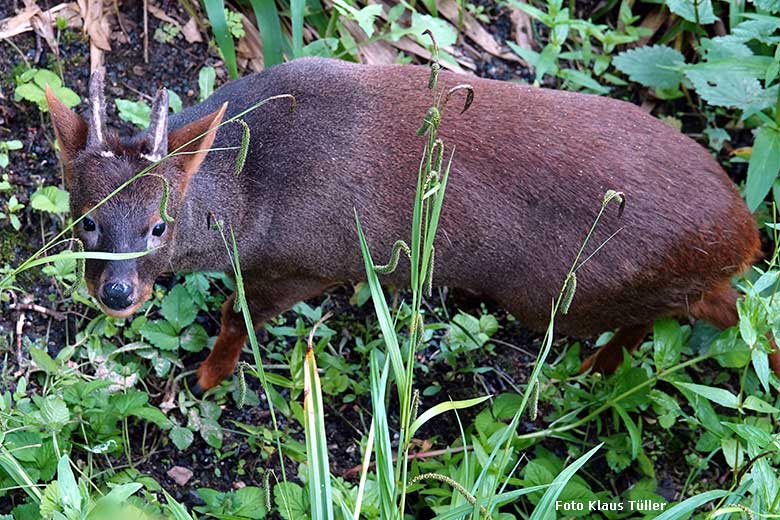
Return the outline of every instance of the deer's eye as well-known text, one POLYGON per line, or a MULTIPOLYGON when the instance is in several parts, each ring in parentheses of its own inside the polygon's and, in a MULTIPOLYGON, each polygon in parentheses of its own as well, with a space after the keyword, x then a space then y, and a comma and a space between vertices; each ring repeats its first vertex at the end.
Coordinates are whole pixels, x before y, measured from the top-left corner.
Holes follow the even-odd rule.
POLYGON ((94 220, 88 217, 85 217, 82 222, 83 230, 86 232, 94 232, 96 229, 96 224, 94 220))
POLYGON ((164 233, 166 229, 166 225, 163 221, 154 226, 152 230, 152 235, 156 237, 161 237, 164 233))

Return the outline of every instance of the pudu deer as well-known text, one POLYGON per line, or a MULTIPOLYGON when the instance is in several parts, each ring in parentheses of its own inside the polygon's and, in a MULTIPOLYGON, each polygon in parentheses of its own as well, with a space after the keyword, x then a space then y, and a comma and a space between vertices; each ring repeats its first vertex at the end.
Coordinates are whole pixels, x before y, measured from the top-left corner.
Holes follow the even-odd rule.
MULTIPOLYGON (((408 228, 422 142, 415 132, 430 103, 428 68, 415 66, 365 66, 324 59, 301 59, 225 84, 202 103, 169 117, 166 90, 156 93, 149 129, 126 140, 105 128, 104 72, 98 70, 91 79, 88 121, 66 107, 49 91, 47 97, 62 159, 74 218, 82 216, 132 175, 165 157, 153 171, 170 182, 169 224, 160 215, 162 191, 159 177, 142 177, 82 220, 76 232, 88 250, 113 252, 154 251, 135 260, 87 261, 85 275, 89 290, 109 316, 128 317, 149 298, 155 279, 164 272, 230 269, 221 235, 208 228, 209 214, 235 230, 252 317, 256 325, 337 284, 365 278, 352 211, 360 213, 370 247, 378 255, 386 254, 408 228), (298 102, 292 114, 287 103, 268 104, 243 116, 252 134, 243 174, 235 176, 236 148, 243 136, 239 124, 217 125, 268 96, 290 93, 298 102), (182 155, 164 157, 187 142, 182 155)), ((693 316, 725 328, 737 324, 736 293, 729 280, 760 258, 758 227, 729 177, 702 146, 631 104, 604 97, 544 89, 468 77, 476 101, 463 115, 448 114, 439 134, 456 152, 437 244, 436 283, 473 291, 497 300, 530 329, 546 328, 552 298, 557 294, 606 190, 621 190, 629 201, 622 215, 608 211, 595 233, 592 244, 607 244, 578 271, 578 290, 568 313, 556 319, 557 331, 582 338, 618 328, 612 339, 583 363, 583 367, 610 373, 620 366, 623 348, 635 350, 656 318, 693 316)), ((234 312, 232 296, 223 307, 221 330, 213 350, 197 372, 199 388, 208 390, 232 374, 247 336, 242 317, 234 312)), ((438 83, 449 89, 467 78, 442 71, 438 83)), ((402 281, 409 272, 401 264, 389 280, 402 281)), ((780 370, 780 356, 771 357, 774 371, 780 370)))

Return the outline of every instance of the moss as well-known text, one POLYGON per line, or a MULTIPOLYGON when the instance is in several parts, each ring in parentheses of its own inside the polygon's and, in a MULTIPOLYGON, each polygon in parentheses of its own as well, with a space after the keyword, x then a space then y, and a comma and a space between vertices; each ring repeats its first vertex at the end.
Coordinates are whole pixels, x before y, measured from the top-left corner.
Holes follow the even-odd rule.
MULTIPOLYGON (((14 266, 20 263, 25 258, 36 251, 28 239, 22 233, 15 231, 10 225, 0 226, 0 265, 10 265, 14 266)), ((42 278, 39 268, 22 272, 17 279, 17 285, 24 287, 31 287, 42 278)))

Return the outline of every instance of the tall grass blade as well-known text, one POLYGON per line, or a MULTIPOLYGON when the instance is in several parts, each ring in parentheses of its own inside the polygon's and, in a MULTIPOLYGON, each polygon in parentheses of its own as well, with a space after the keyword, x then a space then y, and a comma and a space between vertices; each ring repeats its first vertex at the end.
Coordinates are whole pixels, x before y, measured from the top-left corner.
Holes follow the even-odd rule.
POLYGON ((37 487, 35 483, 30 476, 8 449, 0 445, 0 468, 20 487, 26 492, 35 503, 40 503, 42 498, 41 492, 37 487))
POLYGON ((225 4, 224 0, 203 0, 209 21, 211 25, 216 40, 229 73, 231 79, 238 78, 237 62, 235 48, 232 36, 228 28, 225 12, 225 4))
MULTIPOLYGON (((356 224, 368 282, 375 310, 387 349, 385 349, 391 361, 396 382, 401 385, 406 378, 404 365, 395 331, 394 323, 389 310, 378 276, 375 271, 373 262, 356 209, 355 212, 356 224)), ((402 390, 399 386, 399 396, 400 398, 402 390)), ((401 403, 405 400, 401 396, 401 403)))
POLYGON ((283 38, 278 11, 274 0, 250 0, 254 11, 262 41, 264 63, 266 68, 283 63, 283 38))
POLYGON ((553 519, 557 517, 555 506, 558 498, 566 485, 575 474, 604 444, 602 442, 581 456, 557 475, 530 516, 530 520, 542 520, 553 519))
POLYGON ((440 403, 427 410, 416 419, 410 427, 409 436, 413 436, 419 428, 431 419, 439 415, 448 411, 472 407, 485 401, 492 396, 483 396, 481 397, 466 400, 454 401, 448 401, 440 403))
POLYGON ((312 346, 312 338, 315 330, 321 321, 312 330, 309 339, 309 345, 304 362, 304 421, 309 480, 308 485, 312 520, 329 520, 333 518, 333 498, 329 468, 326 433, 324 422, 324 407, 319 376, 312 346))
POLYGON ((712 490, 689 498, 665 511, 655 518, 658 520, 674 520, 680 518, 685 518, 696 509, 709 502, 727 495, 729 491, 721 490, 712 490))
POLYGON ((298 58, 303 56, 303 32, 304 14, 305 0, 291 0, 291 14, 292 32, 293 54, 294 58, 298 58))
POLYGON ((395 476, 393 466, 391 442, 389 427, 387 420, 387 412, 385 404, 385 399, 389 366, 387 356, 380 374, 380 365, 379 352, 375 350, 370 353, 370 381, 373 415, 373 422, 376 439, 376 473, 379 492, 381 518, 390 519, 398 516, 395 501, 395 476))
POLYGON ((375 423, 372 419, 370 426, 364 454, 362 461, 362 466, 361 473, 355 504, 354 512, 352 516, 354 520, 359 520, 364 496, 369 467, 375 440, 375 423))

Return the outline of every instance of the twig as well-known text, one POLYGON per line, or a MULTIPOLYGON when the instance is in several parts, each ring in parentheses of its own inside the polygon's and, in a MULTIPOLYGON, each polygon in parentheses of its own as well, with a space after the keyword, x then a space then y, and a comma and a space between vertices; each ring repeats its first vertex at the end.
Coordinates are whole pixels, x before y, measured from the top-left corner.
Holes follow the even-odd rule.
POLYGON ((18 366, 22 367, 22 338, 25 321, 26 316, 25 316, 24 312, 21 312, 17 321, 15 330, 16 336, 16 346, 17 362, 18 366))
POLYGON ((148 0, 144 0, 143 5, 143 14, 144 34, 143 32, 144 40, 144 61, 147 65, 149 63, 148 42, 148 0))
POLYGON ((66 318, 65 314, 55 310, 44 307, 40 305, 29 303, 20 303, 18 304, 10 304, 9 307, 10 310, 29 311, 33 311, 47 315, 58 321, 62 321, 66 318))

